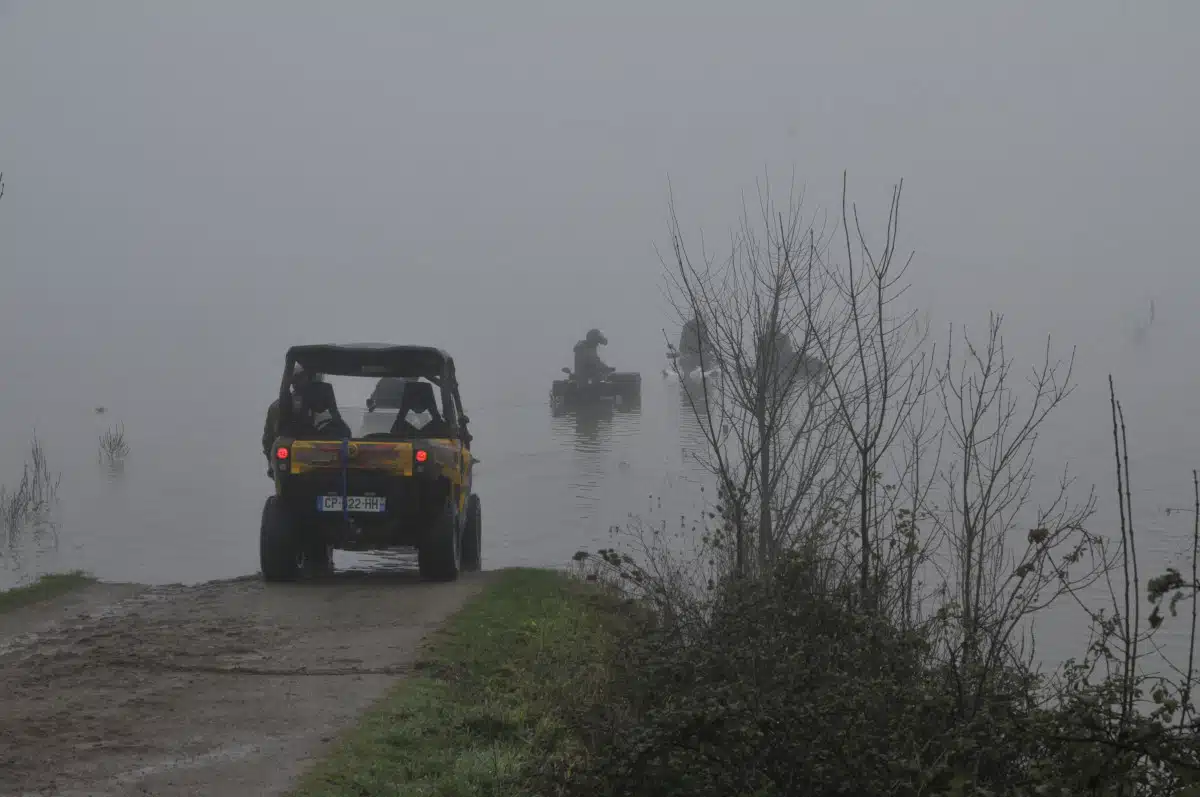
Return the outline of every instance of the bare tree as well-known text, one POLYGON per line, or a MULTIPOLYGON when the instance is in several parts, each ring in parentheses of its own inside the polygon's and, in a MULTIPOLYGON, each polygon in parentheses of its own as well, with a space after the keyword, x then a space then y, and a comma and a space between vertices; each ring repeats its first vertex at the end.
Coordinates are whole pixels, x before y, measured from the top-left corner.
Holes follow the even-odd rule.
POLYGON ((875 541, 874 578, 876 591, 894 597, 891 606, 893 617, 900 627, 909 630, 925 619, 923 610, 929 599, 938 594, 940 585, 934 557, 945 539, 930 497, 936 483, 943 450, 947 423, 933 392, 925 392, 903 422, 903 432, 889 457, 894 484, 884 484, 882 491, 883 506, 874 513, 879 520, 888 519, 887 534, 879 533, 875 541))
MULTIPOLYGON (((1122 404, 1117 397, 1111 374, 1109 382, 1111 417, 1119 517, 1121 574, 1124 582, 1119 596, 1111 578, 1114 567, 1105 573, 1110 599, 1111 617, 1105 617, 1103 612, 1092 612, 1093 626, 1105 643, 1106 653, 1105 662, 1110 668, 1108 675, 1121 685, 1120 706, 1114 723, 1122 735, 1128 733, 1137 720, 1136 702, 1145 692, 1143 685, 1148 680, 1141 667, 1148 647, 1157 647, 1153 637, 1164 620, 1160 612, 1161 601, 1169 591, 1176 591, 1170 605, 1172 615, 1183 596, 1181 588, 1185 586, 1177 571, 1168 567, 1166 575, 1150 578, 1146 586, 1149 600, 1154 606, 1145 629, 1141 625, 1142 580, 1138 562, 1131 487, 1132 475, 1128 453, 1127 429, 1122 404)), ((1189 659, 1185 670, 1181 670, 1158 648, 1163 663, 1183 677, 1182 684, 1176 685, 1180 707, 1180 727, 1181 731, 1194 709, 1191 703, 1195 663, 1194 656, 1196 607, 1193 602, 1193 618, 1189 643, 1189 659)), ((1194 583, 1197 564, 1197 546, 1200 541, 1200 492, 1194 493, 1195 509, 1191 564, 1194 583)), ((1168 683, 1160 678, 1155 693, 1168 683)), ((1200 488, 1193 470, 1193 488, 1200 488)))
MULTIPOLYGON (((1190 578, 1185 578, 1178 568, 1166 567, 1162 573, 1147 580, 1147 594, 1153 608, 1148 620, 1150 630, 1145 639, 1153 645, 1151 635, 1161 627, 1165 620, 1162 610, 1165 601, 1171 617, 1178 617, 1179 603, 1190 600, 1191 605, 1186 666, 1178 665, 1160 649, 1155 648, 1169 669, 1182 678, 1178 686, 1180 712, 1178 728, 1200 730, 1200 725, 1194 693, 1196 682, 1196 643, 1200 622, 1200 472, 1192 469, 1193 494, 1190 563, 1190 578)), ((1123 614, 1118 606, 1110 581, 1110 592, 1113 596, 1114 615, 1124 621, 1108 626, 1118 639, 1124 652, 1123 672, 1127 673, 1136 668, 1138 641, 1131 631, 1138 626, 1130 621, 1129 602, 1139 600, 1140 585, 1136 568, 1130 578, 1130 562, 1136 562, 1132 517, 1122 517, 1122 548, 1130 548, 1122 556, 1126 571, 1124 598, 1126 606, 1123 614)), ((1117 494, 1127 487, 1129 477, 1127 459, 1121 456, 1124 446, 1125 430, 1120 402, 1115 400, 1115 394, 1110 375, 1110 390, 1121 426, 1121 437, 1115 440, 1118 464, 1117 494), (1125 468, 1120 467, 1123 458, 1126 462, 1125 468)), ((1127 716, 1131 701, 1123 695, 1122 716, 1127 716)))
POLYGON ((720 505, 737 573, 763 567, 803 529, 817 528, 844 481, 842 429, 830 416, 831 405, 818 390, 806 389, 822 369, 814 366, 817 339, 836 315, 827 308, 830 282, 822 262, 826 237, 802 216, 801 203, 793 190, 785 210, 774 206, 767 187, 760 185, 758 213, 753 223, 747 210, 732 238, 729 255, 719 262, 702 251, 699 261, 692 260, 671 201, 672 259, 664 259, 672 302, 682 322, 698 321, 703 337, 699 383, 692 383, 675 358, 674 367, 709 449, 700 459, 718 480, 720 505), (720 369, 720 376, 711 376, 713 365, 720 369))
MULTIPOLYGON (((904 267, 894 268, 900 188, 893 191, 884 247, 874 254, 854 212, 854 248, 844 178, 842 212, 847 263, 835 264, 828 254, 835 235, 803 218, 796 192, 791 192, 786 212, 776 208, 761 185, 755 224, 745 211, 726 258, 719 261, 704 252, 694 261, 684 243, 673 201, 671 208, 673 259, 667 264, 671 299, 682 321, 698 321, 705 337, 698 383, 691 383, 675 361, 675 369, 705 435, 710 455, 703 462, 718 479, 720 503, 735 554, 734 569, 744 572, 751 558, 761 568, 783 549, 800 544, 823 549, 821 560, 843 566, 852 546, 863 594, 901 570, 910 596, 916 579, 915 561, 928 554, 929 545, 917 539, 917 524, 937 466, 922 471, 918 464, 926 446, 940 435, 925 405, 932 365, 922 351, 925 338, 911 314, 897 314, 891 307, 903 291, 904 267), (881 464, 889 454, 899 488, 882 484, 881 464), (908 450, 897 459, 897 439, 907 431, 908 450), (887 561, 871 556, 887 542, 887 561)), ((912 602, 906 597, 899 610, 911 614, 912 602)))
POLYGON ((1090 492, 1083 504, 1071 504, 1068 494, 1072 481, 1064 471, 1047 503, 1036 510, 1026 535, 1013 550, 1014 535, 1027 511, 1035 481, 1033 453, 1039 430, 1048 415, 1070 395, 1074 350, 1067 361, 1053 359, 1048 339, 1042 362, 1028 377, 1028 395, 1022 400, 1012 383, 1012 359, 1006 355, 1001 334, 1002 316, 992 314, 984 346, 978 347, 963 333, 965 356, 955 369, 954 331, 951 327, 944 370, 937 376, 952 449, 949 465, 941 475, 945 490, 945 508, 937 517, 950 546, 950 610, 958 622, 951 646, 951 660, 970 675, 972 702, 986 692, 983 682, 1003 664, 1013 664, 1015 635, 1024 621, 1062 596, 1089 585, 1101 576, 1104 565, 1102 548, 1083 526, 1096 507, 1094 494, 1090 492), (1090 553, 1090 563, 1079 569, 1078 564, 1090 553))
POLYGON ((813 337, 822 361, 831 365, 825 389, 854 451, 853 483, 859 550, 859 584, 865 600, 869 600, 873 570, 872 551, 881 534, 882 518, 877 514, 881 475, 879 468, 929 387, 932 364, 924 350, 926 339, 917 326, 915 311, 897 314, 893 307, 908 285, 903 283, 912 255, 896 267, 902 182, 893 189, 883 247, 873 252, 863 231, 855 205, 847 209, 847 180, 843 173, 842 220, 846 262, 842 267, 827 265, 826 272, 843 314, 826 334, 813 337))

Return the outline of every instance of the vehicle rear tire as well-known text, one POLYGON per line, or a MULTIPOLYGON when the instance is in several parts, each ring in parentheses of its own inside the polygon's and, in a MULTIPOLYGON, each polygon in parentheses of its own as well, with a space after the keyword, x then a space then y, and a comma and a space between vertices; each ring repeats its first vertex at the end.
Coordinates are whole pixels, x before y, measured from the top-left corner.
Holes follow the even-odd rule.
POLYGON ((447 500, 446 506, 438 518, 425 533, 424 538, 418 548, 418 564, 421 578, 431 581, 453 581, 457 579, 462 565, 461 536, 458 526, 458 514, 452 500, 447 500))
POLYGON ((297 525, 276 496, 269 496, 263 507, 260 531, 260 566, 265 581, 272 582, 296 581, 303 566, 305 558, 304 548, 299 537, 297 525))
POLYGON ((461 561, 463 572, 475 572, 481 570, 481 502, 477 495, 472 494, 468 498, 466 516, 466 521, 463 532, 461 561))

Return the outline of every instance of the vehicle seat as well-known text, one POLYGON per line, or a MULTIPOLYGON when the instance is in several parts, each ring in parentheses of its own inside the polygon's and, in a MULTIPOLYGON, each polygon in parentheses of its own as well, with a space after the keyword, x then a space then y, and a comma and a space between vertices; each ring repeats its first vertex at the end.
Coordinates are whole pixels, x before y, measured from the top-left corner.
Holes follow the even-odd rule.
POLYGON ((340 414, 336 401, 334 390, 331 384, 324 382, 312 382, 306 387, 304 397, 313 416, 316 434, 320 437, 329 437, 338 439, 352 436, 351 430, 340 414), (322 417, 327 413, 327 421, 322 417))
POLYGON ((436 403, 433 385, 427 382, 411 381, 405 385, 398 416, 392 427, 392 436, 409 438, 418 437, 449 437, 449 427, 441 416, 436 403), (427 411, 431 417, 430 421, 420 429, 416 428, 407 418, 410 411, 419 414, 427 411))

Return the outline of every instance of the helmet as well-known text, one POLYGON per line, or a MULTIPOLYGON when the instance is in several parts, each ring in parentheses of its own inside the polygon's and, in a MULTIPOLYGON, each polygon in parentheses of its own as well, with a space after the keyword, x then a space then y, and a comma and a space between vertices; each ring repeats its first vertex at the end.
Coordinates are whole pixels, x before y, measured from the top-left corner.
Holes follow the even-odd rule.
POLYGON ((608 343, 607 339, 599 329, 592 328, 587 334, 585 339, 588 344, 595 345, 607 345, 608 343))

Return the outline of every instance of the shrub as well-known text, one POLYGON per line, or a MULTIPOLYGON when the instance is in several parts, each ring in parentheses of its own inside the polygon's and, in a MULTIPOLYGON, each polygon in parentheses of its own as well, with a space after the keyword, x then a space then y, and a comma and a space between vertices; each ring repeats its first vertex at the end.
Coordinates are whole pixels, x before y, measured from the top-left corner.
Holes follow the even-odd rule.
POLYGON ((0 486, 0 525, 3 529, 5 543, 8 548, 16 545, 24 533, 31 530, 36 534, 52 527, 49 521, 49 515, 56 503, 61 474, 50 471, 43 448, 35 433, 31 444, 29 456, 24 466, 21 479, 15 488, 0 486))
POLYGON ((1140 715, 1121 732, 1110 706, 1120 699, 1119 677, 1087 682, 1086 671, 1095 661, 1065 664, 1058 687, 1020 667, 1006 666, 988 677, 986 694, 968 707, 963 700, 962 673, 934 657, 933 625, 909 632, 858 607, 854 581, 830 592, 818 577, 815 563, 793 556, 783 559, 768 578, 730 580, 714 589, 703 625, 685 630, 680 624, 645 618, 609 662, 608 689, 593 701, 562 708, 568 724, 587 744, 587 753, 574 760, 551 762, 541 774, 540 791, 563 795, 914 795, 1179 795, 1200 782, 1200 752, 1193 727, 1177 727, 1165 711, 1140 715))

